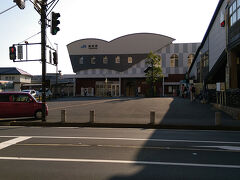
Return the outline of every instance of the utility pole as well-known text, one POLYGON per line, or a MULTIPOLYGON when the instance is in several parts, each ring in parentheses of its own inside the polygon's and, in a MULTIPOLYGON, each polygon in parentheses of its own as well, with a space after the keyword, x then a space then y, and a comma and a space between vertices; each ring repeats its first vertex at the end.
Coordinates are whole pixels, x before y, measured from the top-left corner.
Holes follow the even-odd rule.
POLYGON ((42 70, 42 104, 42 111, 43 109, 42 117, 42 121, 45 122, 46 120, 46 86, 46 12, 47 0, 42 0, 41 3, 41 9, 40 13, 41 17, 41 52, 42 70))
POLYGON ((151 86, 152 93, 152 97, 154 97, 154 70, 153 59, 151 59, 152 75, 152 79, 151 86))
MULTIPOLYGON (((56 64, 56 82, 55 91, 55 95, 59 94, 58 93, 58 64, 56 64)), ((57 57, 58 55, 58 44, 57 43, 53 43, 56 45, 57 57)))

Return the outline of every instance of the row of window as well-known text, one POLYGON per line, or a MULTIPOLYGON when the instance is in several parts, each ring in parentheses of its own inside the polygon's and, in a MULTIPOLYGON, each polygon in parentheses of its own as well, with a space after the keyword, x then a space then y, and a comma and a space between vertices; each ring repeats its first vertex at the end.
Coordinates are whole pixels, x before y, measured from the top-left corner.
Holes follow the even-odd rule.
MULTIPOLYGON (((170 67, 179 67, 178 58, 179 57, 175 54, 173 54, 170 58, 170 67)), ((188 69, 190 67, 194 58, 194 54, 190 54, 188 57, 188 63, 187 61, 188 69)))
POLYGON ((235 0, 232 4, 229 9, 230 25, 231 26, 237 21, 240 19, 240 0, 235 0))
POLYGON ((1 94, 0 97, 0 102, 30 102, 30 97, 27 95, 20 95, 22 94, 18 95, 19 94, 13 95, 1 94))
MULTIPOLYGON (((104 56, 102 60, 103 64, 108 64, 108 57, 106 56, 104 56)), ((120 63, 120 56, 116 56, 115 59, 115 63, 118 64, 120 63)), ((93 56, 91 59, 91 64, 96 64, 96 58, 93 56)), ((128 62, 129 64, 133 63, 133 58, 132 57, 128 57, 128 62)), ((79 60, 79 64, 83 64, 84 62, 84 57, 81 57, 79 60)))
POLYGON ((5 76, 5 80, 12 81, 16 80, 15 79, 15 77, 13 76, 5 76))
MULTIPOLYGON (((178 60, 178 56, 177 54, 173 54, 170 58, 170 67, 179 67, 178 60)), ((194 54, 190 54, 188 57, 188 64, 187 62, 188 67, 190 67, 192 62, 194 58, 194 54)), ((103 64, 108 64, 108 57, 106 56, 104 56, 102 60, 103 64)), ((120 60, 120 56, 116 56, 115 59, 115 63, 118 64, 119 64, 121 59, 120 60)), ((96 64, 96 58, 93 56, 91 59, 91 64, 96 64)), ((133 59, 130 55, 128 58, 128 62, 129 64, 133 63, 133 59)), ((79 64, 83 64, 84 62, 84 57, 81 57, 79 60, 79 64)), ((162 65, 162 60, 161 62, 161 67, 162 65)))
POLYGON ((201 59, 200 60, 197 64, 197 80, 201 82, 203 81, 204 76, 204 72, 209 71, 209 53, 208 51, 206 52, 201 55, 201 59))

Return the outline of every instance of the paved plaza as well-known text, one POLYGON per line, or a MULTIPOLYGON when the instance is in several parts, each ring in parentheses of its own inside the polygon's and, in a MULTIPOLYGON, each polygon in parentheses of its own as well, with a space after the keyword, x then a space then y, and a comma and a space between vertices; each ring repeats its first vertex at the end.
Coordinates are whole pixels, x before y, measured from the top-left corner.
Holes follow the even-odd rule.
MULTIPOLYGON (((218 111, 209 104, 203 104, 195 102, 190 102, 189 99, 165 97, 167 98, 117 98, 75 97, 70 98, 64 98, 53 100, 48 102, 49 110, 49 115, 47 118, 47 122, 59 122, 61 119, 61 110, 66 110, 66 122, 73 123, 88 123, 91 109, 95 111, 95 123, 112 123, 135 124, 150 124, 150 112, 154 111, 156 115, 155 123, 163 125, 192 126, 215 126, 215 112, 218 111)), ((232 127, 240 126, 240 121, 234 120, 229 116, 221 112, 221 124, 225 126, 234 126, 232 127)))

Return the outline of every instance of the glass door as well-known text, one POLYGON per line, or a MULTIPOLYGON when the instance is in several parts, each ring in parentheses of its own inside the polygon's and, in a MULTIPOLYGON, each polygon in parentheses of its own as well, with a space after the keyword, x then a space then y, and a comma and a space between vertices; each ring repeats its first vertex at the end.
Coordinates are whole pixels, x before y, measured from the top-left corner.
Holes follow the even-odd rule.
POLYGON ((111 95, 112 97, 116 97, 119 96, 119 84, 112 84, 111 87, 111 95))

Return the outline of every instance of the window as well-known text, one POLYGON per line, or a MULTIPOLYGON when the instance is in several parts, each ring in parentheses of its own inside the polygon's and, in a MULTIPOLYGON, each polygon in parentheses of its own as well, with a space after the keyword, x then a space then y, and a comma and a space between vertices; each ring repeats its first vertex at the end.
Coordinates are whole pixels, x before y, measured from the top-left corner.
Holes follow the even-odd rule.
POLYGON ((103 64, 108 64, 108 59, 106 55, 103 59, 103 64))
POLYGON ((120 63, 120 56, 117 56, 115 59, 115 63, 120 63))
POLYGON ((15 102, 29 102, 29 96, 27 95, 16 95, 15 98, 15 102))
POLYGON ((194 54, 190 54, 188 57, 188 64, 187 62, 188 67, 188 69, 191 65, 194 58, 194 54))
POLYGON ((201 57, 201 59, 202 67, 201 65, 202 68, 207 67, 209 66, 208 53, 209 52, 205 52, 201 57))
POLYGON ((230 26, 232 26, 236 21, 240 19, 240 0, 235 0, 230 7, 229 10, 230 26))
POLYGON ((132 57, 128 57, 128 62, 130 65, 133 61, 132 57))
POLYGON ((91 64, 96 64, 96 59, 97 58, 93 57, 91 59, 91 64))
POLYGON ((83 64, 83 62, 84 58, 82 56, 79 60, 79 64, 83 64))
POLYGON ((0 102, 9 102, 9 95, 5 94, 0 94, 0 102))
POLYGON ((178 67, 178 56, 175 54, 173 54, 170 58, 170 67, 178 67))
MULTIPOLYGON (((240 19, 240 8, 238 8, 237 13, 239 15, 237 16, 237 20, 239 20, 240 19)), ((240 0, 239 0, 239 3, 240 3, 240 0)), ((239 5, 240 5, 240 4, 239 5)))

